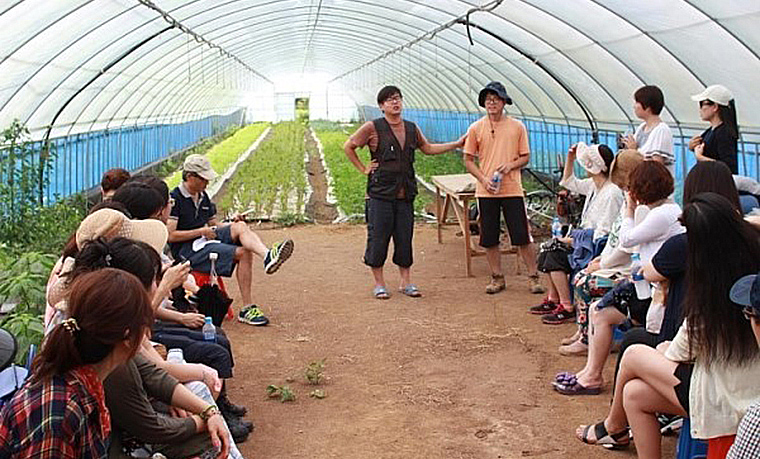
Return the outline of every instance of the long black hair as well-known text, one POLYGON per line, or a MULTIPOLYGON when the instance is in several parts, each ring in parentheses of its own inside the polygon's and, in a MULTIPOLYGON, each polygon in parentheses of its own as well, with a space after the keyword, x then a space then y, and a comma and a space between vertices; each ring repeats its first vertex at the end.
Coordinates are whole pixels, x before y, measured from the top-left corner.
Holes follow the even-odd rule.
POLYGON ((696 195, 684 208, 681 219, 688 233, 687 268, 686 272, 687 290, 683 305, 685 319, 688 325, 689 345, 693 355, 703 357, 708 365, 717 362, 745 364, 756 358, 760 353, 749 322, 744 318, 740 308, 736 307, 729 299, 729 292, 734 282, 744 275, 757 273, 760 269, 760 233, 751 225, 744 220, 734 206, 724 197, 715 193, 707 192, 696 195))
POLYGON ((739 136, 735 103, 734 99, 730 99, 728 106, 718 104, 718 114, 721 120, 726 126, 730 135, 731 135, 733 139, 738 139, 739 136))
POLYGON ((160 279, 161 273, 161 260, 157 252, 149 245, 143 242, 125 238, 119 237, 109 240, 99 238, 88 242, 79 252, 75 260, 74 269, 66 276, 67 282, 72 282, 82 274, 105 268, 114 268, 126 271, 137 277, 146 289, 150 289, 154 282, 160 279))

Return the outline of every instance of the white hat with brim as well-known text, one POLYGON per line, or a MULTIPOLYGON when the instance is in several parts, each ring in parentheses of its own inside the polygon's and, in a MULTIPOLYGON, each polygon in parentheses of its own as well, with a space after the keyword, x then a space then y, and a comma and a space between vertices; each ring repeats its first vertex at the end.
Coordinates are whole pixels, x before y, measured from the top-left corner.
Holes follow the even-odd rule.
POLYGON ((705 88, 701 93, 690 96, 692 100, 698 102, 708 100, 717 104, 725 106, 729 105, 730 101, 734 98, 732 93, 725 87, 721 85, 712 85, 705 88))
POLYGON ((208 159, 202 155, 196 154, 192 154, 186 158, 183 164, 183 171, 195 173, 204 179, 210 181, 216 178, 217 174, 213 169, 208 159))
POLYGON ((579 142, 576 149, 577 157, 577 162, 588 172, 595 175, 607 171, 607 167, 599 151, 599 145, 588 145, 583 142, 579 142))

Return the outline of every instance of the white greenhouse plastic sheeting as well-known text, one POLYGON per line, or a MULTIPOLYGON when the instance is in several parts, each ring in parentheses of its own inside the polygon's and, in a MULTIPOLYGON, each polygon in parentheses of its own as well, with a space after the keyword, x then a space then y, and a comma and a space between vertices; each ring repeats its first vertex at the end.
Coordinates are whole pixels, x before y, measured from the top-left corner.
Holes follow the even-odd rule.
POLYGON ((741 129, 745 135, 760 135, 760 0, 505 0, 501 2, 434 0, 282 0, 1 0, 0 9, 0 126, 18 117, 38 136, 55 120, 51 136, 154 123, 176 123, 216 114, 225 114, 249 105, 253 93, 273 93, 277 82, 292 75, 329 74, 331 91, 347 93, 357 105, 374 105, 375 92, 384 83, 394 83, 404 88, 408 107, 437 110, 477 111, 475 94, 486 81, 503 80, 515 102, 513 110, 516 115, 581 125, 587 121, 583 109, 601 127, 633 123, 632 91, 645 84, 658 84, 666 94, 665 120, 686 128, 701 127, 696 104, 688 97, 710 84, 721 83, 734 92, 741 129), (470 16, 473 45, 468 42, 466 25, 457 23, 419 41, 413 41, 474 8, 499 3, 494 10, 473 12, 470 16), (224 49, 228 55, 195 40, 187 30, 224 49), (170 27, 172 17, 186 29, 170 27), (403 47, 368 65, 384 53, 403 47), (151 5, 169 14, 166 18, 151 5))

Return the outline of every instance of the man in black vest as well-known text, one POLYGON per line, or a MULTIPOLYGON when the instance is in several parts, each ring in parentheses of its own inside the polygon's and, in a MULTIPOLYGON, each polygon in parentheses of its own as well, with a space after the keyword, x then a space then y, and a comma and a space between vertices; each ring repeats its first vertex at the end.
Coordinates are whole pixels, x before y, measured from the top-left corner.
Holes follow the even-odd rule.
POLYGON ((394 86, 386 86, 379 91, 377 98, 378 105, 384 116, 364 124, 344 144, 345 154, 357 169, 368 177, 365 210, 368 233, 364 262, 371 268, 375 281, 374 296, 379 299, 389 299, 383 273, 383 266, 386 259, 390 238, 394 240, 394 252, 393 261, 399 268, 401 280, 400 291, 411 297, 420 297, 421 293, 410 280, 410 268, 413 262, 412 243, 414 220, 413 201, 418 192, 413 164, 416 148, 428 155, 441 154, 453 149, 463 147, 464 137, 454 142, 439 144, 430 144, 414 123, 402 119, 402 95, 400 89, 394 86), (355 150, 368 145, 372 156, 369 166, 364 166, 355 150))

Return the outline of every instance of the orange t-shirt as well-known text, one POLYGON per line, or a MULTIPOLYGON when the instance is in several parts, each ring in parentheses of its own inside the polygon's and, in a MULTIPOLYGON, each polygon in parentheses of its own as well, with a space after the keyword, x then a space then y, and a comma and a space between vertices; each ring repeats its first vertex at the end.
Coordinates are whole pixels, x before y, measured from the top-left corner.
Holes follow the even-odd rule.
MULTIPOLYGON (((487 177, 492 177, 496 169, 507 162, 513 161, 530 154, 527 131, 522 122, 506 115, 498 122, 490 122, 487 116, 482 118, 474 123, 469 127, 464 147, 464 153, 478 158, 480 168, 487 177)), ((499 192, 494 194, 490 193, 477 181, 476 188, 476 197, 512 197, 524 195, 521 180, 521 169, 513 169, 503 176, 499 192)))

